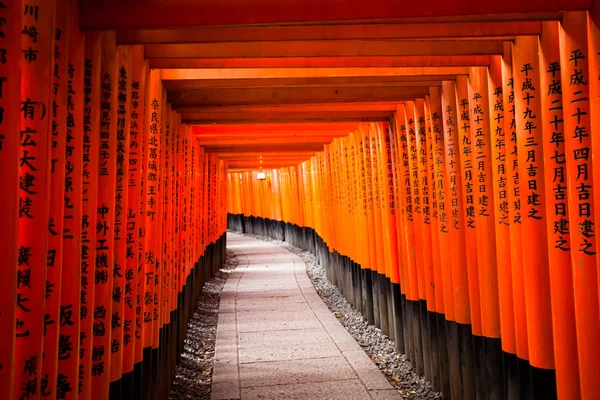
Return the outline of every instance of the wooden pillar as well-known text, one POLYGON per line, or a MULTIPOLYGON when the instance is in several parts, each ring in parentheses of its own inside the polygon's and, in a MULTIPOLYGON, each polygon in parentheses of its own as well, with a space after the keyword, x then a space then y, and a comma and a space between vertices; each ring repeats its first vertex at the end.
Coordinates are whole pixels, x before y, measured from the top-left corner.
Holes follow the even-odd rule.
POLYGON ((22 29, 26 34, 21 34, 21 70, 19 192, 19 231, 17 273, 16 316, 16 348, 14 368, 14 398, 26 398, 49 392, 42 386, 42 347, 45 323, 44 310, 46 286, 47 244, 49 205, 50 161, 49 157, 51 142, 53 54, 54 44, 54 20, 55 6, 54 1, 29 1, 21 3, 22 29))
MULTIPOLYGON (((0 204, 0 215, 4 216, 5 224, 0 234, 0 247, 4 249, 19 249, 19 214, 20 190, 15 190, 19 185, 19 161, 21 152, 20 145, 20 106, 21 64, 23 58, 21 54, 22 6, 21 2, 6 3, 0 12, 3 24, 0 30, 0 47, 5 50, 5 61, 0 64, 0 108, 2 115, 0 122, 0 168, 3 172, 0 176, 0 188, 3 194, 0 204)), ((0 342, 0 397, 9 398, 19 391, 13 391, 15 375, 15 330, 17 287, 17 273, 26 266, 19 268, 17 251, 9 251, 4 256, 4 264, 10 266, 3 271, 4 286, 0 294, 0 324, 5 327, 0 342)))
POLYGON ((82 215, 83 209, 82 196, 83 192, 84 138, 84 78, 85 36, 78 28, 78 7, 76 2, 69 2, 69 22, 68 53, 64 54, 68 59, 66 87, 66 125, 64 214, 63 231, 63 252, 65 256, 62 267, 63 283, 61 287, 60 308, 60 319, 57 386, 57 398, 75 399, 79 397, 78 383, 79 377, 81 319, 82 259, 82 215))

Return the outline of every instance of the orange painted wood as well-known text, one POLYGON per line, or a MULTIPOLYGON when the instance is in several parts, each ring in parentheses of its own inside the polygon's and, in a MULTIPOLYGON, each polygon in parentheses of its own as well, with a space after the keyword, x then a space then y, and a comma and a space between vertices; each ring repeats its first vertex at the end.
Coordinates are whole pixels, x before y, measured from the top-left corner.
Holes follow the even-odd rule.
POLYGON ((82 227, 83 204, 84 128, 84 82, 85 36, 78 28, 78 7, 76 2, 69 2, 69 22, 68 53, 64 55, 68 60, 66 87, 66 152, 63 239, 63 252, 65 256, 62 268, 63 283, 61 289, 58 371, 59 389, 56 396, 67 399, 79 399, 79 392, 80 334, 82 330, 81 319, 82 261, 83 232, 82 227))
POLYGON ((422 191, 419 173, 419 158, 417 144, 417 134, 418 126, 416 122, 417 119, 416 106, 414 102, 406 102, 406 127, 405 132, 408 149, 409 168, 410 174, 411 200, 414 223, 413 227, 414 241, 414 248, 412 251, 415 258, 414 270, 418 291, 418 298, 421 300, 427 300, 426 291, 425 271, 423 265, 423 258, 424 254, 423 247, 424 243, 422 238, 423 220, 423 208, 422 191))
POLYGON ((113 270, 115 259, 115 248, 114 244, 115 230, 115 212, 117 141, 118 77, 117 50, 113 33, 102 33, 101 83, 99 152, 96 239, 96 254, 94 274, 95 293, 92 314, 93 319, 92 376, 92 398, 98 399, 107 397, 109 393, 112 339, 111 330, 113 309, 112 305, 113 270))
POLYGON ((566 157, 568 203, 571 226, 571 263, 572 267, 579 366, 582 399, 593 398, 595 394, 593 389, 600 378, 598 370, 592 367, 600 337, 600 325, 597 275, 598 275, 596 254, 593 173, 590 149, 592 145, 591 134, 591 111, 589 83, 595 77, 595 73, 589 70, 589 61, 586 13, 566 13, 559 36, 561 72, 563 99, 563 107, 566 157))
POLYGON ((16 371, 12 397, 17 398, 34 396, 38 393, 47 393, 47 388, 42 389, 42 347, 45 323, 44 312, 46 281, 48 219, 49 215, 51 126, 52 96, 51 90, 52 82, 54 38, 54 1, 33 1, 21 4, 22 27, 37 26, 37 34, 21 34, 21 53, 20 129, 19 176, 19 231, 17 273, 16 319, 16 348, 14 370, 16 371))
POLYGON ((370 56, 397 56, 401 55, 416 56, 441 55, 484 55, 501 54, 503 49, 502 41, 492 40, 395 40, 372 39, 368 40, 329 40, 323 41, 295 40, 291 42, 280 41, 260 42, 187 43, 183 44, 145 44, 145 55, 148 59, 157 58, 224 58, 234 57, 238 58, 269 57, 311 57, 370 56))
MULTIPOLYGON (((0 38, 0 46, 7 51, 6 62, 0 65, 0 78, 2 82, 2 92, 0 96, 0 107, 4 110, 3 118, 0 122, 0 168, 3 172, 0 176, 0 188, 3 194, 0 200, 0 212, 5 222, 0 235, 0 247, 4 249, 19 249, 19 201, 21 193, 14 188, 19 187, 20 131, 20 109, 21 61, 20 52, 21 48, 22 10, 21 1, 5 3, 5 8, 0 9, 0 17, 3 21, 0 38)), ((9 398, 14 395, 15 363, 16 350, 15 345, 17 280, 18 268, 18 252, 10 251, 4 255, 4 261, 10 268, 3 269, 4 285, 0 297, 0 323, 4 328, 0 344, 0 397, 9 398)))
POLYGON ((82 204, 82 226, 81 239, 82 243, 81 276, 80 341, 79 386, 81 399, 92 399, 92 365, 94 310, 95 286, 96 236, 97 217, 98 185, 100 126, 101 58, 102 50, 102 42, 100 33, 85 33, 84 85, 83 159, 82 204))
POLYGON ((503 100, 505 107, 504 127, 507 139, 506 146, 508 182, 509 224, 511 250, 510 254, 511 258, 514 316, 515 322, 515 335, 516 353, 519 358, 529 360, 528 336, 525 303, 525 294, 523 268, 523 248, 521 219, 520 181, 516 127, 515 99, 514 82, 512 71, 512 45, 507 47, 506 53, 503 57, 502 71, 503 91, 503 100))
POLYGON ((135 363, 141 361, 137 357, 138 351, 137 347, 141 347, 141 330, 137 328, 141 323, 141 317, 137 310, 141 305, 138 300, 143 294, 139 285, 145 279, 139 277, 139 268, 144 255, 140 248, 140 241, 142 237, 142 227, 141 222, 143 217, 140 206, 142 185, 143 147, 145 142, 144 133, 145 129, 147 64, 143 57, 142 47, 137 46, 131 46, 131 75, 129 103, 129 143, 126 187, 128 192, 124 234, 126 247, 126 263, 123 299, 124 305, 123 328, 123 373, 128 373, 132 371, 135 363))
MULTIPOLYGON (((64 353, 60 355, 59 328, 61 316, 60 307, 60 300, 62 283, 63 245, 64 197, 66 154, 65 150, 66 142, 66 112, 69 24, 68 26, 67 3, 63 0, 57 0, 54 23, 53 76, 52 84, 51 117, 50 186, 49 218, 47 236, 46 292, 44 310, 45 323, 44 327, 42 371, 44 392, 50 396, 57 395, 57 383, 58 357, 63 357, 64 353)), ((63 352, 65 343, 63 342, 63 352)))
MULTIPOLYGON (((476 248, 472 246, 466 246, 467 229, 465 223, 464 191, 462 185, 464 176, 461 171, 461 145, 459 119, 457 113, 456 86, 454 82, 443 82, 441 104, 443 116, 444 140, 444 149, 446 172, 446 200, 448 215, 448 227, 451 246, 450 252, 452 263, 452 269, 442 268, 442 275, 444 283, 444 298, 446 319, 455 321, 462 324, 469 324, 477 319, 479 315, 472 319, 469 295, 469 262, 476 261, 476 248)), ((475 333, 475 322, 473 328, 475 333)))
POLYGON ((124 4, 115 0, 109 0, 100 5, 95 3, 86 3, 82 13, 82 26, 87 29, 158 28, 211 25, 254 24, 266 24, 321 21, 349 21, 379 19, 414 18, 434 18, 465 15, 480 16, 490 14, 515 13, 531 13, 582 9, 589 8, 592 3, 588 0, 556 0, 551 2, 538 0, 525 3, 515 0, 509 0, 499 3, 482 3, 472 0, 459 3, 451 3, 439 1, 406 4, 399 8, 395 2, 388 0, 374 0, 367 9, 362 1, 354 0, 342 2, 338 0, 329 0, 310 5, 298 0, 288 2, 284 5, 274 1, 258 4, 247 0, 233 2, 212 0, 202 1, 163 2, 154 0, 143 3, 145 7, 141 8, 138 2, 124 4), (231 12, 231 6, 236 7, 236 13, 231 12))
POLYGON ((493 189, 495 213, 496 253, 498 273, 499 299, 501 326, 502 349, 507 353, 516 354, 516 348, 513 295, 512 284, 512 272, 510 248, 511 244, 510 237, 508 190, 507 182, 508 178, 506 157, 507 139, 504 122, 505 114, 502 74, 503 62, 501 56, 492 58, 488 74, 488 86, 490 129, 493 189))
POLYGON ((116 125, 116 169, 115 174, 116 178, 115 197, 115 233, 114 238, 115 258, 113 272, 111 340, 111 372, 110 381, 114 382, 120 379, 123 373, 125 317, 125 281, 127 273, 127 263, 128 191, 129 150, 130 146, 130 125, 131 121, 130 108, 132 73, 132 55, 130 46, 119 46, 117 50, 117 66, 118 70, 116 79, 117 87, 117 117, 115 121, 116 125))
POLYGON ((500 337, 500 326, 497 269, 494 222, 495 212, 493 205, 491 161, 491 139, 489 129, 489 99, 487 95, 487 69, 482 67, 472 68, 469 78, 470 87, 469 100, 471 115, 471 128, 473 151, 472 155, 474 179, 475 201, 478 264, 482 312, 482 332, 484 336, 495 338, 500 337))
POLYGON ((420 292, 422 287, 425 291, 425 297, 427 300, 427 308, 430 312, 436 310, 434 269, 432 245, 432 229, 431 178, 429 160, 429 147, 427 141, 427 130, 425 112, 425 99, 416 99, 415 104, 415 120, 414 124, 416 151, 416 168, 412 171, 417 173, 420 198, 422 223, 421 227, 422 267, 421 265, 423 282, 419 278, 420 292))
MULTIPOLYGON (((469 83, 467 77, 458 77, 456 83, 457 119, 458 123, 461 172, 462 176, 462 190, 463 207, 465 215, 465 243, 477 243, 477 236, 475 218, 476 213, 475 209, 476 203, 475 195, 476 173, 473 161, 474 144, 472 138, 471 129, 469 99, 469 83)), ((467 268, 472 329, 473 335, 482 336, 482 314, 478 262, 477 246, 470 245, 467 249, 467 268)))
POLYGON ((371 39, 399 39, 450 38, 455 39, 460 38, 528 35, 537 35, 541 33, 541 22, 537 21, 503 22, 468 22, 376 24, 305 25, 288 25, 255 27, 249 26, 194 27, 185 30, 175 29, 143 30, 120 30, 117 34, 117 41, 121 44, 183 43, 232 42, 265 41, 310 40, 371 39))
POLYGON ((548 22, 543 24, 543 33, 539 41, 540 67, 540 91, 545 91, 546 95, 541 97, 541 109, 544 167, 548 245, 548 260, 549 266, 555 365, 558 396, 564 398, 581 398, 578 361, 573 286, 573 276, 571 270, 571 257, 570 230, 568 201, 566 193, 567 185, 566 157, 563 125, 564 121, 562 91, 557 91, 557 84, 562 86, 560 70, 560 55, 558 43, 559 39, 559 26, 557 22, 548 22))
POLYGON ((546 225, 546 212, 545 205, 547 200, 544 196, 544 158, 539 146, 543 144, 541 122, 541 95, 540 80, 541 68, 539 64, 537 38, 518 38, 513 47, 513 73, 515 89, 515 113, 517 117, 516 130, 519 155, 519 173, 522 183, 520 192, 523 215, 522 219, 523 239, 523 259, 528 335, 529 335, 529 358, 531 365, 541 368, 554 368, 553 341, 549 333, 552 329, 552 320, 551 305, 547 300, 550 296, 550 281, 548 265, 548 247, 546 225))
POLYGON ((345 67, 350 68, 373 67, 439 67, 476 65, 481 66, 488 65, 490 56, 473 56, 455 55, 453 56, 381 56, 375 57, 359 56, 337 57, 301 57, 289 58, 285 57, 253 58, 156 58, 150 59, 150 67, 155 68, 174 69, 185 68, 189 69, 204 68, 212 69, 219 68, 337 68, 345 67))

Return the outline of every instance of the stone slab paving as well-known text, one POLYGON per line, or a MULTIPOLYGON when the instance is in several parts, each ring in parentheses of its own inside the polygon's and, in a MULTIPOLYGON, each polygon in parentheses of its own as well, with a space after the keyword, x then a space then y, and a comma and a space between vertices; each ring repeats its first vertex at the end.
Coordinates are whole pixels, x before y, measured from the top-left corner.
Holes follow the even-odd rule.
POLYGON ((306 273, 304 262, 300 257, 274 244, 241 235, 227 233, 228 248, 236 254, 240 263, 226 282, 221 299, 217 332, 212 391, 212 400, 237 399, 338 399, 343 400, 402 399, 347 331, 331 313, 316 292, 306 273))

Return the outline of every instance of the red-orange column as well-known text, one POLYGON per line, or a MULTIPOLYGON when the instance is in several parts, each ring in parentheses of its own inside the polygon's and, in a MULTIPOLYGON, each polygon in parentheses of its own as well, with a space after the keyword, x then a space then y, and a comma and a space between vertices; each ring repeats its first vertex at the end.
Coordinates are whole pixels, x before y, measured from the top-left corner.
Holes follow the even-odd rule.
POLYGON ((131 46, 119 46, 117 53, 118 76, 117 81, 117 88, 118 92, 117 105, 116 133, 117 137, 116 148, 116 183, 114 235, 115 260, 113 270, 112 308, 111 327, 111 383, 121 379, 123 371, 123 344, 125 301, 125 279, 128 255, 127 250, 128 200, 128 180, 130 137, 130 122, 131 70, 131 46))
POLYGON ((133 46, 131 50, 131 92, 129 110, 130 115, 129 134, 129 140, 127 172, 127 193, 126 223, 124 231, 126 247, 126 267, 124 271, 124 284, 123 301, 124 305, 123 324, 123 374, 131 372, 135 363, 141 361, 136 358, 137 346, 141 347, 141 331, 137 325, 141 325, 140 314, 136 310, 142 306, 137 303, 143 293, 138 285, 143 282, 138 275, 142 258, 140 246, 140 241, 143 237, 141 223, 143 218, 140 205, 142 189, 141 185, 143 154, 146 80, 147 65, 143 57, 143 46, 133 46))
POLYGON ((562 398, 580 398, 580 390, 573 290, 573 278, 571 270, 571 247, 569 234, 570 229, 568 209, 566 157, 564 142, 564 121, 560 72, 559 31, 558 22, 543 22, 539 45, 541 80, 540 92, 545 94, 541 99, 542 138, 545 169, 544 173, 548 240, 548 258, 550 275, 555 364, 558 396, 562 398))
POLYGON ((516 128, 515 100, 514 83, 512 71, 512 44, 506 47, 502 62, 503 101, 505 109, 504 117, 504 126, 506 141, 507 190, 510 240, 510 247, 513 299, 515 327, 515 341, 516 353, 519 358, 527 360, 529 356, 527 325, 525 303, 525 293, 523 269, 522 236, 521 217, 520 182, 516 128))
POLYGON ((519 154, 519 172, 521 185, 520 194, 523 213, 522 220, 523 259, 525 285, 525 294, 528 332, 529 338, 529 358, 531 365, 540 368, 554 369, 554 362, 552 333, 552 318, 550 302, 550 287, 548 263, 548 245, 546 231, 546 202, 544 184, 544 169, 543 142, 541 122, 541 98, 544 94, 540 88, 540 71, 538 51, 538 39, 534 37, 517 38, 513 46, 513 73, 515 89, 515 108, 517 143, 519 154))
POLYGON ((66 149, 63 240, 63 252, 65 256, 63 262, 61 296, 57 388, 57 398, 78 399, 79 362, 80 350, 80 316, 81 298, 82 224, 83 158, 84 152, 84 78, 85 36, 78 30, 79 23, 77 2, 72 1, 69 6, 69 20, 68 55, 67 83, 66 116, 66 149))
POLYGON ((422 223, 421 227, 422 255, 422 265, 421 267, 424 280, 423 284, 427 301, 427 309, 430 311, 435 311, 435 286, 433 264, 431 226, 431 221, 432 207, 430 202, 431 184, 431 178, 428 151, 427 136, 427 129, 425 121, 425 105, 424 99, 416 99, 415 104, 415 132, 417 159, 416 157, 419 191, 420 195, 422 223))
POLYGON ((30 398, 43 393, 47 393, 47 389, 42 390, 42 346, 45 322, 44 309, 46 286, 47 245, 49 204, 50 161, 49 157, 51 142, 53 54, 54 44, 54 1, 35 0, 21 4, 22 25, 21 46, 21 73, 19 180, 19 233, 17 271, 16 322, 16 341, 14 398, 30 398))
POLYGON ((99 150, 96 243, 96 254, 94 274, 94 283, 95 287, 93 313, 92 380, 92 398, 105 399, 109 394, 111 350, 112 302, 113 269, 114 265, 115 208, 117 137, 117 97, 118 83, 117 53, 115 37, 113 33, 102 33, 102 39, 100 121, 100 133, 99 150))
POLYGON ((487 69, 482 67, 470 68, 469 78, 471 89, 469 102, 471 110, 471 126, 473 153, 472 155, 474 179, 476 224, 478 256, 478 264, 481 300, 482 332, 484 336, 495 338, 500 337, 500 321, 499 314, 497 268, 494 223, 495 214, 492 190, 491 153, 491 141, 489 129, 489 99, 487 89, 487 69))
POLYGON ((81 256, 81 282, 80 335, 79 394, 81 399, 91 399, 92 393, 92 379, 93 325, 95 277, 96 242, 97 205, 99 154, 100 86, 101 73, 101 35, 97 33, 85 33, 85 40, 84 85, 83 92, 84 115, 83 120, 83 179, 82 183, 81 256))
POLYGON ((4 63, 0 64, 0 82, 2 83, 0 95, 0 108, 4 114, 0 122, 0 171, 0 189, 2 193, 0 201, 0 213, 3 217, 3 228, 0 232, 0 248, 9 249, 3 256, 6 267, 3 271, 3 289, 0 293, 0 325, 4 327, 0 344, 0 397, 8 399, 12 397, 15 372, 15 329, 18 252, 13 250, 18 248, 19 206, 19 191, 14 189, 19 186, 19 165, 20 123, 19 114, 21 71, 21 27, 22 7, 21 2, 15 1, 5 4, 0 10, 0 16, 3 22, 0 38, 0 47, 6 50, 4 63))
POLYGON ((512 271, 511 267, 508 189, 507 181, 508 179, 506 159, 507 137, 504 127, 504 103, 502 73, 502 56, 492 56, 490 62, 488 81, 488 86, 490 125, 491 153, 493 184, 493 191, 495 210, 496 254, 497 258, 499 292, 502 348, 507 353, 516 354, 514 318, 514 308, 512 288, 512 271))
MULTIPOLYGON (((56 5, 54 34, 52 95, 50 116, 51 120, 50 186, 50 198, 48 230, 48 242, 46 272, 46 292, 44 310, 44 329, 41 395, 45 397, 56 396, 57 369, 58 369, 60 303, 62 280, 63 246, 63 231, 65 172, 66 116, 68 38, 69 32, 67 9, 67 4, 65 0, 57 0, 56 5)), ((71 346, 63 340, 62 347, 63 351, 71 346)))
POLYGON ((418 284, 416 265, 416 252, 414 240, 414 231, 415 219, 412 195, 411 163, 410 159, 411 153, 409 150, 411 143, 407 134, 407 120, 405 106, 400 104, 397 109, 396 118, 396 123, 398 127, 397 146, 398 147, 401 176, 399 177, 401 198, 404 212, 404 219, 406 223, 404 227, 402 236, 404 240, 402 254, 404 254, 405 275, 406 279, 405 286, 406 295, 408 300, 419 301, 418 284))
POLYGON ((467 248, 466 254, 472 329, 474 335, 482 336, 482 315, 477 250, 477 246, 472 244, 477 242, 477 235, 475 219, 476 215, 476 171, 473 166, 473 156, 474 148, 471 131, 468 78, 464 76, 458 76, 456 82, 457 116, 460 115, 458 123, 460 159, 460 169, 462 176, 462 202, 464 211, 465 237, 465 242, 470 244, 467 248))
MULTIPOLYGON (((448 224, 449 220, 446 207, 447 201, 445 179, 446 169, 444 163, 443 139, 442 132, 440 88, 432 88, 426 102, 425 110, 427 130, 427 141, 429 158, 430 194, 430 199, 432 218, 432 227, 431 231, 432 237, 433 278, 435 293, 435 311, 441 314, 446 314, 444 294, 446 286, 452 282, 443 279, 442 266, 451 265, 451 248, 448 224)), ((455 319, 452 311, 449 320, 455 319)), ((452 302, 448 305, 453 308, 452 302)))
POLYGON ((415 267, 415 274, 418 291, 418 299, 424 300, 427 299, 426 294, 426 287, 423 266, 423 251, 422 230, 423 222, 422 203, 418 170, 418 155, 416 133, 416 126, 415 121, 416 115, 414 102, 405 102, 406 112, 406 136, 407 140, 409 164, 413 218, 414 222, 413 226, 415 267))
POLYGON ((391 127, 387 123, 383 125, 383 149, 385 157, 384 161, 383 176, 385 177, 384 184, 385 188, 387 213, 388 237, 386 238, 389 242, 390 262, 389 268, 390 280, 393 284, 400 284, 400 271, 398 249, 398 237, 396 219, 400 217, 397 214, 397 205, 396 201, 397 197, 396 186, 397 188, 395 169, 395 164, 393 154, 393 139, 391 127))
POLYGON ((457 122, 457 107, 455 82, 445 81, 442 84, 442 95, 441 104, 443 116, 444 138, 444 149, 446 173, 446 205, 449 217, 448 225, 451 247, 450 252, 452 259, 451 269, 442 267, 444 286, 444 295, 446 319, 455 321, 462 324, 471 324, 469 297, 469 289, 467 261, 467 253, 472 252, 472 259, 476 260, 476 246, 466 246, 465 239, 464 203, 462 185, 463 176, 461 175, 460 166, 459 130, 457 122))
POLYGON ((571 266, 572 266, 579 366, 582 399, 592 399, 597 397, 597 384, 600 379, 600 370, 596 367, 600 328, 598 290, 598 277, 596 238, 592 157, 592 127, 589 82, 596 77, 589 70, 589 60, 587 32, 587 14, 583 12, 565 13, 559 38, 562 88, 563 99, 564 132, 566 156, 568 201, 571 245, 571 266))

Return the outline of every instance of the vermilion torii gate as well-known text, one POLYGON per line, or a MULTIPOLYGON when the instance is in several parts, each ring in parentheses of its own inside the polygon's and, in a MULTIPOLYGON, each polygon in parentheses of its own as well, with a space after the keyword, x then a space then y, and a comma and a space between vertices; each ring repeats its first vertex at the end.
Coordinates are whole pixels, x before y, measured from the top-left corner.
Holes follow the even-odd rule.
POLYGON ((234 227, 284 237, 317 252, 347 296, 407 353, 415 365, 448 398, 525 398, 596 399, 600 315, 596 228, 598 132, 600 120, 600 14, 594 0, 459 2, 432 0, 399 5, 389 0, 260 1, 240 0, 127 1, 5 0, 0 1, 0 201, 3 286, 0 295, 0 393, 2 398, 163 398, 167 396, 186 326, 200 289, 223 260, 227 212, 234 227), (261 168, 268 179, 255 180, 261 168))

